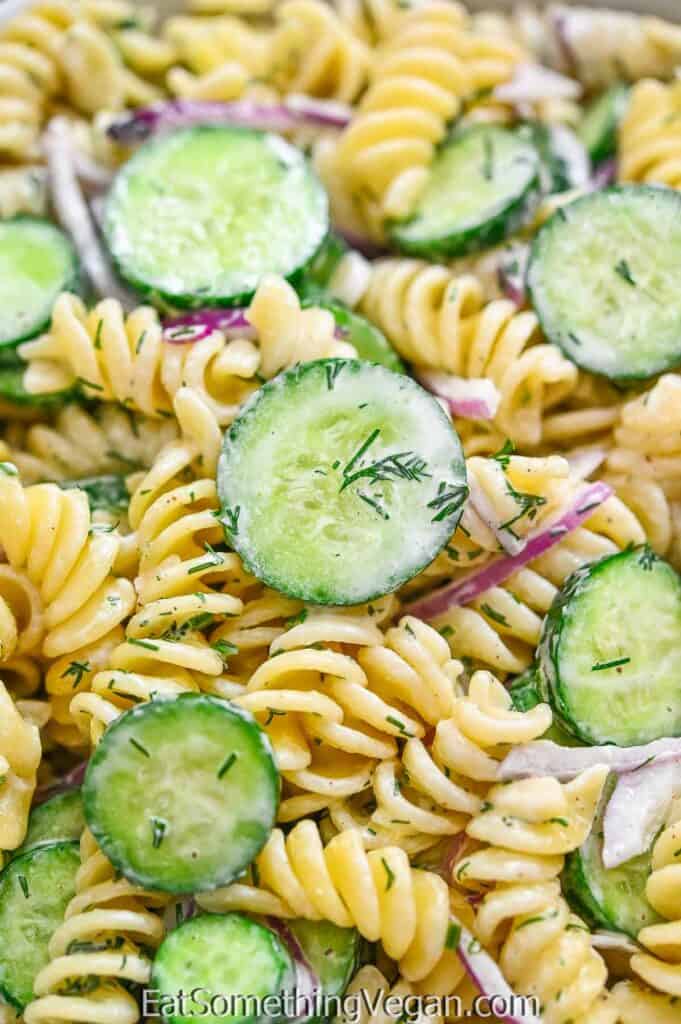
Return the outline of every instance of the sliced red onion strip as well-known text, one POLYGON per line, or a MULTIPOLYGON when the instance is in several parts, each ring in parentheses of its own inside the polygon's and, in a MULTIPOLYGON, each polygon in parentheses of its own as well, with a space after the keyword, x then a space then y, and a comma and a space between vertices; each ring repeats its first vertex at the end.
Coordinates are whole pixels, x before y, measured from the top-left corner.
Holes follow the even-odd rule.
POLYGON ((74 165, 77 177, 83 185, 93 189, 107 189, 113 181, 114 173, 111 169, 99 163, 80 150, 76 149, 73 156, 74 165))
POLYGON ((519 306, 524 306, 526 299, 525 279, 530 249, 529 245, 522 243, 514 243, 503 251, 500 257, 497 272, 497 276, 500 289, 508 298, 519 306))
POLYGON ((87 767, 88 761, 83 761, 77 765, 60 779, 37 788, 34 794, 33 801, 33 805, 35 806, 45 802, 52 797, 79 787, 82 785, 87 767))
POLYGON ((163 921, 167 931, 171 931, 178 927, 185 921, 193 917, 197 913, 198 907, 193 897, 186 897, 178 901, 169 903, 165 908, 163 915, 163 921))
POLYGON ((337 129, 345 128, 350 119, 350 110, 336 103, 298 97, 294 97, 280 104, 266 104, 245 100, 226 102, 179 99, 159 102, 136 110, 112 122, 107 129, 107 134, 116 141, 127 144, 139 142, 160 131, 176 129, 202 123, 215 123, 239 125, 267 131, 285 132, 307 125, 337 129))
POLYGON ((457 925, 460 929, 460 937, 457 953, 467 973, 482 994, 489 998, 489 1010, 494 1013, 497 1019, 512 1024, 541 1024, 540 1018, 525 1007, 531 1000, 519 996, 512 990, 494 959, 483 949, 479 941, 463 926, 457 925))
POLYGON ((486 494, 473 477, 469 476, 468 482, 469 488, 469 498, 471 505, 486 527, 490 530, 502 549, 512 556, 516 555, 524 549, 528 542, 528 538, 518 537, 509 529, 502 526, 489 499, 486 494))
POLYGON ((491 420, 497 412, 501 397, 499 391, 490 379, 468 379, 437 371, 419 370, 414 373, 421 384, 429 391, 445 402, 453 415, 470 419, 491 420))
POLYGON ((613 494, 612 488, 600 481, 581 488, 568 510, 555 521, 528 537, 526 547, 516 555, 495 559, 478 571, 472 572, 463 578, 455 581, 418 599, 403 609, 403 614, 410 614, 425 620, 435 619, 452 607, 466 604, 490 589, 501 584, 521 568, 563 540, 567 534, 575 530, 591 515, 592 511, 613 494))
POLYGON ((137 303, 136 297, 118 282, 93 223, 89 208, 78 183, 72 152, 72 142, 68 122, 64 117, 53 117, 44 135, 44 145, 53 200, 59 221, 71 237, 83 267, 95 291, 102 297, 117 298, 126 309, 134 308, 137 303))
POLYGON ((670 805, 674 797, 681 789, 681 752, 674 757, 661 758, 636 770, 620 775, 606 809, 603 825, 604 836, 602 854, 604 868, 614 868, 647 851, 663 824, 670 805))
POLYGON ((174 344, 184 344, 199 341, 216 331, 221 331, 227 336, 234 336, 254 338, 257 333, 246 317, 246 310, 242 308, 221 308, 200 310, 186 314, 164 319, 164 340, 174 344))
POLYGON ((296 936, 283 920, 273 917, 267 917, 266 922, 269 928, 279 936, 291 955, 296 971, 295 989, 296 993, 296 1008, 301 1007, 301 1013, 297 1016, 289 1019, 291 1024, 308 1019, 314 1012, 315 997, 322 989, 321 981, 310 964, 296 936), (308 1013, 303 1011, 307 1005, 308 1013))
POLYGON ((595 191, 602 189, 614 183, 617 175, 617 163, 615 158, 610 158, 597 165, 593 170, 590 183, 592 189, 595 191))
POLYGON ((542 65, 526 63, 517 66, 511 79, 495 87, 493 91, 494 97, 502 102, 513 104, 519 104, 539 102, 546 99, 569 100, 578 100, 583 91, 579 82, 542 65))
POLYGON ((498 777, 501 781, 517 780, 537 776, 552 776, 562 781, 569 781, 585 770, 595 766, 604 764, 618 774, 633 772, 654 761, 681 758, 681 738, 663 738, 644 745, 621 748, 613 745, 586 747, 565 747, 548 740, 538 740, 513 748, 499 766, 498 777))

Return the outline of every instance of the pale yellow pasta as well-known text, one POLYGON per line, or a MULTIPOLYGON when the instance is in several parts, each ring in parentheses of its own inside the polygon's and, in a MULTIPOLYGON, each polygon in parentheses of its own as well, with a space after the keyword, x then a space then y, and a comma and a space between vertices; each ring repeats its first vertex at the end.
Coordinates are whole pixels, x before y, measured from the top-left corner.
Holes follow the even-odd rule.
POLYGON ((14 850, 24 839, 32 799, 36 784, 36 775, 41 757, 41 747, 38 729, 22 717, 3 683, 0 679, 0 851, 14 850))
POLYGON ((342 172, 353 190, 362 192, 365 206, 377 208, 381 217, 407 215, 424 184, 435 146, 444 136, 447 124, 460 112, 464 100, 507 79, 523 55, 515 45, 469 31, 464 10, 457 4, 429 0, 412 9, 404 11, 373 61, 370 85, 340 143, 338 155, 342 172))
POLYGON ((50 659, 65 654, 103 637, 129 614, 134 604, 134 591, 129 581, 115 576, 112 572, 120 544, 119 536, 111 529, 99 530, 93 526, 86 493, 76 489, 64 491, 52 483, 24 487, 16 476, 5 471, 0 478, 0 540, 9 566, 16 572, 24 574, 39 592, 45 629, 41 652, 50 659))
POLYGON ((419 367, 432 368, 469 378, 486 377, 495 383, 502 397, 494 423, 518 445, 535 446, 542 442, 542 416, 572 392, 577 382, 577 367, 563 356, 559 349, 542 341, 536 316, 531 311, 521 311, 508 299, 485 303, 482 285, 471 275, 457 276, 445 267, 409 259, 387 259, 374 264, 371 280, 361 306, 366 315, 381 328, 402 356, 419 367))
POLYGON ((622 981, 614 986, 610 1001, 616 1013, 616 1024, 639 1024, 644 1021, 648 1024, 677 1024, 678 1018, 678 999, 643 987, 631 981, 622 981))
POLYGON ((264 377, 270 378, 281 370, 300 362, 329 357, 356 356, 356 351, 351 345, 335 338, 335 323, 332 313, 315 306, 301 310, 300 301, 293 288, 281 278, 274 275, 267 275, 263 280, 257 290, 247 313, 248 319, 257 331, 260 354, 260 371, 264 377))
POLYGON ((479 671, 471 679, 467 695, 456 698, 451 716, 438 721, 431 743, 416 737, 407 739, 398 759, 382 761, 375 769, 372 784, 376 807, 367 826, 390 832, 398 823, 400 835, 430 835, 435 837, 456 834, 464 827, 466 818, 480 812, 486 787, 496 778, 498 761, 511 746, 539 738, 551 724, 551 711, 547 705, 540 705, 527 712, 515 711, 506 689, 489 672, 479 671))
POLYGON ((645 79, 637 83, 631 91, 625 116, 620 126, 618 148, 618 176, 621 181, 663 184, 673 188, 681 188, 681 143, 678 126, 681 115, 681 82, 673 82, 667 85, 653 79, 645 79))
POLYGON ((337 100, 346 103, 352 103, 366 86, 371 60, 370 49, 342 21, 330 6, 320 0, 285 0, 276 10, 277 26, 272 38, 270 57, 270 74, 276 86, 283 92, 303 93, 307 95, 337 100))
POLYGON ((214 550, 222 541, 222 529, 214 514, 218 507, 214 475, 220 436, 206 408, 195 394, 181 388, 174 403, 186 437, 165 447, 132 495, 128 514, 139 556, 135 587, 137 598, 135 613, 127 624, 123 641, 110 651, 100 671, 82 676, 78 690, 69 705, 69 714, 93 743, 97 743, 105 727, 127 707, 160 693, 171 696, 188 689, 212 691, 224 669, 219 647, 212 647, 203 631, 226 616, 236 615, 243 609, 241 600, 222 590, 223 584, 243 572, 237 555, 214 550), (203 468, 207 476, 196 475, 203 468))
MULTIPOLYGON (((163 36, 175 48, 181 64, 198 78, 219 70, 224 64, 237 64, 244 68, 249 76, 262 78, 269 72, 271 31, 251 25, 238 17, 227 15, 208 18, 179 15, 165 20, 162 30, 163 36)), ((168 79, 169 86, 172 92, 176 71, 172 71, 168 79)), ((178 76, 177 81, 182 82, 182 76, 178 76)))
POLYGON ((177 423, 170 418, 156 419, 133 415, 124 408, 113 405, 102 405, 92 412, 73 402, 63 407, 50 422, 27 425, 19 423, 10 424, 4 433, 8 447, 6 458, 16 464, 23 482, 63 481, 110 473, 125 474, 150 467, 159 451, 177 436, 177 423))
POLYGON ((335 0, 334 6, 343 22, 348 25, 352 32, 367 42, 377 44, 390 36, 398 23, 403 8, 398 0, 335 0))
POLYGON ((187 9, 193 13, 206 15, 229 14, 248 16, 266 15, 273 11, 276 6, 277 0, 187 0, 187 9))
POLYGON ((655 841, 652 851, 651 872, 646 882, 645 895, 650 905, 663 918, 664 923, 648 925, 639 932, 638 939, 645 951, 631 957, 631 969, 654 989, 678 999, 681 995, 681 866, 678 862, 678 852, 681 847, 681 819, 673 817, 655 841))
POLYGON ((606 766, 595 766, 565 785, 552 778, 533 778, 488 790, 484 810, 467 826, 468 835, 487 845, 467 856, 454 869, 457 884, 487 891, 476 913, 475 933, 484 946, 498 953, 499 966, 516 993, 539 998, 545 1024, 616 1024, 617 1017, 606 996, 607 969, 600 955, 592 948, 588 928, 571 911, 561 895, 559 876, 565 855, 578 847, 588 836, 608 770, 606 766))
POLYGON ((140 1015, 138 1003, 129 989, 130 985, 146 985, 150 980, 153 950, 161 943, 165 931, 162 918, 157 911, 167 901, 163 894, 147 892, 119 876, 96 844, 90 832, 86 829, 81 840, 81 865, 76 876, 76 894, 67 906, 64 920, 51 937, 48 948, 49 962, 38 972, 34 984, 35 998, 24 1010, 26 1024, 78 1021, 84 1024, 100 1024, 105 1020, 119 1024, 136 1024, 140 1015))
POLYGON ((445 946, 450 920, 449 890, 443 879, 433 873, 412 868, 405 852, 396 846, 365 852, 359 832, 351 829, 336 836, 324 847, 316 824, 308 819, 299 822, 286 836, 277 828, 272 833, 256 860, 259 883, 238 883, 197 897, 203 909, 219 912, 238 909, 281 917, 301 917, 313 920, 329 920, 341 927, 354 925, 367 940, 381 942, 387 954, 398 962, 403 976, 413 982, 424 980, 438 965, 446 951, 445 946))

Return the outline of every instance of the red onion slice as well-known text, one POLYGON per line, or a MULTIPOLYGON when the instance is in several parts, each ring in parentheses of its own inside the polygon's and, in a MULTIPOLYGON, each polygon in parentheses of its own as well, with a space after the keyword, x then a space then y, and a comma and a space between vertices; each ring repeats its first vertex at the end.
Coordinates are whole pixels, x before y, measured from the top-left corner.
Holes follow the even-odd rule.
POLYGON ((171 931, 179 927, 182 923, 191 918, 198 912, 198 906, 193 897, 186 897, 175 902, 172 902, 167 905, 163 913, 163 921, 167 931, 171 931))
POLYGON ((572 475, 578 479, 585 480, 602 465, 607 456, 607 452, 601 448, 594 448, 570 453, 565 456, 570 468, 572 475))
POLYGON ((526 63, 517 66, 511 79, 495 87, 493 91, 493 98, 512 105, 540 102, 547 99, 568 100, 578 100, 583 92, 580 83, 560 73, 538 64, 526 63))
POLYGON ((453 415, 470 419, 491 420, 497 412, 501 397, 499 391, 490 379, 468 379, 437 371, 419 370, 414 373, 417 380, 429 391, 445 402, 453 415))
POLYGON ((586 747, 565 747, 548 740, 538 740, 513 748, 499 766, 498 777, 502 782, 538 776, 552 776, 562 781, 569 781, 591 767, 604 764, 618 774, 635 772, 645 765, 677 758, 681 759, 681 738, 663 738, 644 745, 621 748, 613 745, 586 747))
POLYGON ((615 182, 617 174, 617 163, 614 157, 600 163, 594 168, 591 176, 590 185, 592 190, 596 191, 607 187, 615 182))
POLYGON ((84 270, 94 289, 102 297, 112 297, 118 299, 125 309, 132 309, 137 303, 136 297, 117 280, 94 225, 90 211, 78 182, 73 155, 73 145, 68 122, 64 117, 56 116, 50 121, 43 138, 43 146, 47 161, 52 196, 58 219, 72 239, 84 270))
POLYGON ((513 1024, 541 1024, 541 1018, 526 1008, 533 1001, 528 997, 521 997, 512 990, 494 959, 483 949, 480 943, 464 926, 456 925, 461 928, 457 953, 467 973, 482 994, 489 998, 488 1008, 498 1020, 513 1024))
POLYGON ((616 951, 628 954, 634 954, 640 952, 640 947, 630 938, 622 933, 603 931, 595 931, 591 933, 591 943, 594 948, 598 949, 616 951))
POLYGON ((571 507, 556 520, 528 537, 524 549, 517 554, 493 560, 481 569, 470 573, 463 578, 448 584, 407 605, 402 612, 429 621, 445 613, 449 608, 466 604, 493 587, 500 585, 522 567, 550 549, 564 539, 566 535, 575 530, 591 515, 592 511, 613 494, 612 488, 601 482, 596 482, 581 489, 574 499, 571 507))
POLYGON ((681 753, 672 758, 662 758, 633 771, 620 775, 606 809, 603 825, 604 835, 602 854, 604 868, 614 868, 647 851, 664 823, 667 812, 674 797, 681 789, 681 753))
POLYGON ((514 243, 506 248, 500 255, 497 271, 498 284, 502 292, 512 301, 520 307, 525 304, 526 296, 525 279, 530 250, 529 245, 524 243, 514 243))
POLYGON ((294 933, 282 919, 267 916, 266 921, 268 927, 278 935, 286 947, 293 960, 296 971, 295 989, 296 1009, 300 1011, 296 1016, 288 1018, 289 1024, 305 1021, 314 1015, 318 995, 322 989, 321 981, 307 959, 303 949, 294 933))
POLYGON ((205 309, 164 319, 163 340, 173 344, 185 344, 199 341, 219 330, 228 337, 234 336, 252 338, 256 338, 256 331, 247 318, 245 308, 231 308, 217 309, 205 309))
POLYGON ((133 111, 111 122, 107 129, 108 136, 122 144, 136 144, 158 132, 177 129, 203 123, 212 123, 236 125, 280 133, 293 130, 305 125, 340 130, 350 122, 351 109, 334 102, 310 99, 306 97, 292 97, 280 104, 265 104, 247 100, 227 102, 178 99, 159 102, 133 111))
POLYGON ((33 807, 45 802, 55 796, 68 791, 78 788, 82 785, 87 767, 88 761, 83 761, 77 765, 60 779, 37 788, 34 794, 33 801, 33 807))

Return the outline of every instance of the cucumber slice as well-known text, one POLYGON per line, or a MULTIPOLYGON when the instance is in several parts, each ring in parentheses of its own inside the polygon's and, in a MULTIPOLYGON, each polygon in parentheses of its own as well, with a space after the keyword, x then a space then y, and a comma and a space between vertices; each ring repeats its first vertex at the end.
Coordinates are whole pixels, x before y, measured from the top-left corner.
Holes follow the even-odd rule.
MULTIPOLYGON (((238 913, 204 914, 186 921, 168 934, 157 951, 152 970, 151 991, 158 994, 158 1008, 163 1019, 174 1024, 191 1024, 200 1018, 208 1023, 227 1020, 232 1024, 258 1024, 267 1020, 281 1019, 281 1014, 264 1013, 254 1004, 263 1002, 269 995, 275 1002, 294 985, 295 971, 290 955, 279 938, 266 927, 238 913), (179 991, 188 994, 183 1005, 178 1000, 179 991)), ((147 1009, 157 1009, 148 1003, 147 1009)))
POLYGON ((625 113, 629 97, 629 87, 622 83, 616 83, 596 98, 589 104, 577 129, 577 133, 587 150, 593 162, 598 163, 615 155, 617 148, 617 135, 620 122, 625 113))
MULTIPOLYGON (((203 891, 231 883, 249 865, 265 843, 275 821, 279 795, 279 778, 267 737, 250 715, 222 700, 206 695, 184 694, 173 700, 153 700, 125 712, 109 727, 90 760, 82 790, 86 820, 100 847, 124 876, 143 887, 177 893, 203 891)), ((154 648, 152 641, 142 641, 142 646, 154 648)))
POLYGON ((62 481, 59 486, 65 489, 78 489, 84 491, 87 496, 91 512, 102 510, 115 515, 124 514, 128 508, 130 496, 125 484, 125 477, 114 474, 109 474, 68 481, 62 481))
POLYGON ((440 148, 431 167, 429 179, 412 215, 407 219, 389 226, 390 237, 402 251, 434 260, 459 256, 494 245, 509 236, 523 223, 539 195, 540 159, 535 147, 519 134, 494 125, 481 125, 459 131, 440 148))
POLYGON ((603 817, 616 781, 614 774, 608 780, 603 792, 590 834, 582 847, 567 856, 562 880, 564 892, 574 909, 593 927, 623 932, 635 940, 643 927, 657 923, 661 920, 646 899, 645 888, 651 869, 652 850, 615 869, 604 869, 602 859, 603 833, 603 817))
POLYGON ((380 330, 364 317, 350 310, 338 301, 317 296, 313 301, 302 303, 306 305, 314 305, 327 309, 332 313, 339 328, 343 333, 343 339, 354 346, 360 359, 377 363, 397 373, 406 373, 406 366, 380 330))
POLYGON ((75 877, 80 864, 78 844, 71 842, 60 842, 36 847, 11 860, 0 875, 0 994, 19 1011, 34 998, 33 985, 36 975, 48 961, 48 943, 55 929, 62 923, 66 906, 75 894, 75 877))
POLYGON ((276 135, 220 125, 202 125, 160 137, 143 145, 117 175, 105 206, 104 231, 111 252, 122 276, 150 298, 185 307, 247 304, 264 274, 273 272, 289 279, 300 273, 318 250, 328 232, 328 203, 326 194, 300 152, 276 135))
MULTIPOLYGON (((326 921, 313 921, 301 919, 288 922, 288 926, 298 941, 307 960, 320 982, 323 996, 331 998, 341 996, 355 973, 359 957, 361 941, 358 931, 353 928, 342 928, 326 921)), ((323 1017, 311 1017, 307 1024, 315 1024, 322 1021, 323 1017)))
POLYGON ((78 264, 76 254, 70 241, 62 231, 48 220, 27 215, 19 215, 6 220, 0 220, 0 306, 2 313, 0 324, 0 346, 15 345, 45 330, 49 323, 54 302, 61 291, 78 289, 78 264))
MULTIPOLYGON (((533 665, 512 681, 509 687, 509 692, 515 709, 519 711, 528 711, 543 702, 538 671, 537 667, 533 665)), ((566 746, 577 746, 581 745, 577 740, 563 729, 555 720, 541 738, 566 746)))
POLYGON ((39 844, 56 840, 79 840, 85 826, 85 822, 80 789, 74 789, 56 795, 32 810, 30 815, 26 837, 19 852, 21 853, 39 844))
POLYGON ((647 548, 627 549, 580 569, 569 578, 555 599, 545 621, 538 651, 542 692, 563 727, 584 743, 594 745, 612 743, 622 746, 644 744, 661 737, 681 736, 681 579, 672 567, 647 548))
POLYGON ((681 195, 672 189, 640 185, 613 187, 584 196, 558 210, 538 232, 531 249, 526 284, 546 337, 561 348, 567 357, 584 369, 620 381, 648 379, 681 361, 681 195))
POLYGON ((226 435, 218 467, 218 487, 225 533, 251 573, 281 592, 318 604, 357 605, 394 590, 432 561, 456 528, 467 493, 465 465, 458 436, 438 403, 413 380, 377 365, 356 360, 329 359, 300 364, 267 383, 251 398, 226 435))

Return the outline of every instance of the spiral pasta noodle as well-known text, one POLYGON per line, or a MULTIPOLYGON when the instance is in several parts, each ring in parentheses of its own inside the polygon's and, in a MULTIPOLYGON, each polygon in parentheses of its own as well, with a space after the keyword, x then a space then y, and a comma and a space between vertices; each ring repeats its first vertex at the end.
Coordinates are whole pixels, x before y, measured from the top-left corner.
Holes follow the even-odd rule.
POLYGON ((469 32, 463 10, 459 5, 431 0, 402 14, 373 64, 370 85, 340 143, 339 160, 344 175, 355 190, 363 190, 368 197, 366 205, 378 207, 381 217, 406 216, 424 183, 435 146, 444 136, 447 123, 454 119, 461 109, 463 100, 476 92, 507 80, 522 53, 513 45, 469 32))
POLYGON ((0 679, 0 851, 14 850, 23 841, 41 757, 41 746, 38 729, 24 719, 17 709, 4 683, 0 679))
POLYGON ((528 712, 516 712, 504 687, 489 672, 477 671, 471 678, 467 695, 456 699, 451 717, 438 721, 431 745, 416 737, 407 738, 398 761, 385 760, 377 766, 372 779, 376 808, 370 819, 371 824, 388 831, 397 824, 408 827, 411 834, 451 835, 461 831, 468 816, 477 814, 482 809, 484 788, 496 778, 498 760, 512 745, 528 742, 541 736, 551 724, 551 712, 547 705, 540 705, 528 712))
POLYGON ((90 832, 86 829, 81 840, 81 865, 76 876, 76 894, 67 907, 64 920, 54 933, 49 944, 49 961, 36 977, 34 985, 36 997, 24 1010, 24 1020, 29 1024, 41 1024, 45 1021, 74 1020, 92 1024, 105 1020, 115 1020, 125 1024, 136 1024, 140 1014, 137 1001, 129 990, 129 984, 144 985, 150 981, 151 953, 160 943, 164 934, 163 920, 156 910, 164 904, 164 897, 144 891, 117 875, 112 866, 98 848, 90 832))
POLYGON ((270 58, 272 80, 284 92, 295 92, 352 103, 365 87, 370 67, 370 54, 366 45, 345 26, 330 6, 317 0, 288 0, 277 7, 277 27, 272 38, 270 58))
POLYGON ((124 474, 149 467, 160 450, 178 434, 175 420, 135 417, 125 408, 103 404, 92 412, 72 402, 60 409, 52 422, 39 422, 31 425, 11 424, 5 434, 7 445, 6 458, 16 464, 23 482, 63 481, 110 473, 124 474))
POLYGON ((553 778, 534 778, 489 789, 482 812, 467 826, 468 835, 486 845, 464 858, 454 871, 458 885, 493 889, 486 893, 476 913, 475 932, 484 946, 495 949, 499 946, 499 964, 506 979, 519 994, 538 997, 542 1010, 542 1019, 551 1024, 600 1024, 617 1020, 604 995, 607 969, 599 954, 592 948, 588 929, 571 911, 561 895, 559 876, 565 854, 577 848, 588 836, 607 772, 606 766, 595 766, 563 786, 553 778))
POLYGON ((361 308, 386 334, 403 357, 417 366, 444 370, 459 376, 491 379, 500 391, 501 399, 495 422, 501 431, 519 445, 534 446, 542 441, 542 416, 574 390, 578 370, 554 346, 540 341, 537 318, 532 311, 520 311, 509 299, 485 303, 482 287, 476 278, 470 275, 457 276, 444 267, 409 259, 388 259, 376 262, 361 308))
POLYGON ((664 923, 648 925, 639 932, 638 941, 647 951, 633 955, 630 962, 632 970, 655 990, 678 998, 681 993, 681 958, 679 954, 679 936, 681 932, 680 894, 681 878, 677 857, 681 836, 681 819, 671 821, 656 839, 652 849, 651 873, 646 883, 646 898, 655 911, 664 919, 664 923))
POLYGON ((675 188, 681 187, 681 150, 677 128, 677 119, 681 114, 681 83, 675 82, 667 85, 652 79, 644 79, 636 84, 631 91, 626 114, 620 127, 618 151, 619 155, 618 174, 620 180, 626 182, 640 182, 660 184, 675 188))
POLYGON ((256 861, 259 884, 237 884, 198 897, 202 908, 219 912, 238 909, 281 917, 301 917, 312 920, 328 920, 341 927, 355 926, 366 939, 381 942, 388 956, 398 961, 402 975, 409 981, 423 981, 436 969, 446 951, 446 942, 450 919, 449 890, 443 879, 433 873, 412 868, 405 852, 396 846, 365 852, 359 833, 353 830, 340 833, 324 847, 316 824, 309 818, 297 824, 286 836, 278 829, 274 830, 256 861))
MULTIPOLYGON (((86 495, 78 490, 63 491, 53 484, 42 484, 25 487, 6 469, 0 480, 0 541, 11 569, 24 575, 39 592, 45 629, 42 650, 47 657, 58 657, 104 636, 128 615, 134 605, 134 593, 130 582, 111 574, 119 547, 119 537, 109 529, 99 531, 93 526, 86 495)), ((5 602, 3 618, 9 605, 5 602)))

